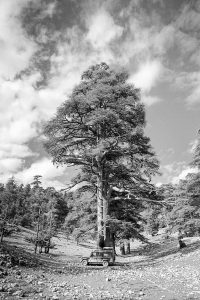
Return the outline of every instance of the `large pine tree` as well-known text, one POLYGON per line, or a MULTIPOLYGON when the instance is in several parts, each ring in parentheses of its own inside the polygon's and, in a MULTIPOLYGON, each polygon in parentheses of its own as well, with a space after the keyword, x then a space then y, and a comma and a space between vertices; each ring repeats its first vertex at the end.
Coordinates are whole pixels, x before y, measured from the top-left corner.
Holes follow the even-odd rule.
POLYGON ((89 186, 92 185, 96 187, 97 207, 97 217, 98 239, 100 241, 104 240, 104 245, 110 245, 109 211, 110 201, 118 197, 113 195, 113 191, 124 192, 123 200, 129 199, 138 200, 147 196, 151 186, 149 182, 151 178, 158 170, 158 162, 150 145, 150 139, 144 135, 145 117, 144 106, 140 100, 140 95, 139 90, 132 85, 127 83, 128 73, 111 70, 105 62, 91 67, 82 75, 82 79, 79 85, 75 87, 70 97, 58 109, 56 116, 47 123, 44 131, 47 139, 45 145, 48 152, 52 157, 55 164, 76 165, 80 166, 80 174, 75 183, 83 182, 89 186))

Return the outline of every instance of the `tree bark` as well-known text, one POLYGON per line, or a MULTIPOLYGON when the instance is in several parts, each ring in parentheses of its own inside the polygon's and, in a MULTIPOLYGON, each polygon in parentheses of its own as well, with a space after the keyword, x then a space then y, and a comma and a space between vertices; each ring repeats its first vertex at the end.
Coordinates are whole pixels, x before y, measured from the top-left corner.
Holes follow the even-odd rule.
POLYGON ((106 247, 111 247, 113 246, 112 237, 109 226, 107 221, 109 213, 109 201, 110 195, 112 188, 108 186, 103 164, 102 165, 101 157, 97 157, 98 170, 97 183, 97 221, 98 233, 97 246, 101 248, 106 247))
POLYGON ((48 240, 47 243, 47 247, 45 248, 47 248, 45 253, 49 253, 50 246, 51 244, 52 230, 52 222, 53 216, 52 207, 51 207, 50 222, 50 226, 48 227, 50 227, 48 240))
POLYGON ((128 240, 127 239, 126 244, 125 254, 130 254, 130 240, 128 240))
POLYGON ((103 186, 101 172, 98 173, 100 173, 97 177, 97 247, 103 248, 104 244, 104 237, 103 220, 103 207, 104 203, 103 198, 103 186))
POLYGON ((114 234, 111 232, 110 227, 108 223, 108 217, 110 213, 109 207, 111 194, 112 190, 112 186, 109 186, 108 184, 108 180, 106 176, 106 174, 104 174, 104 179, 103 184, 104 182, 104 190, 103 205, 104 211, 103 209, 104 227, 104 234, 105 246, 108 247, 113 247, 114 250, 113 244, 114 242, 114 234))
POLYGON ((41 210, 39 207, 38 217, 37 230, 36 240, 35 245, 35 254, 37 251, 38 242, 39 232, 40 218, 40 214, 41 210))
POLYGON ((121 255, 125 255, 125 252, 124 241, 120 241, 120 249, 121 255))
POLYGON ((0 242, 3 242, 4 232, 4 227, 3 225, 1 233, 1 237, 0 242))
POLYGON ((6 221, 8 213, 8 204, 7 206, 4 218, 2 223, 2 227, 1 236, 0 242, 3 242, 4 234, 5 233, 6 221))
POLYGON ((109 199, 105 197, 103 199, 103 219, 104 229, 103 227, 104 231, 104 241, 105 247, 111 247, 113 246, 112 239, 112 235, 110 231, 109 225, 107 224, 107 220, 109 213, 109 199))
POLYGON ((112 245, 115 256, 116 254, 115 241, 115 233, 112 233, 112 245))

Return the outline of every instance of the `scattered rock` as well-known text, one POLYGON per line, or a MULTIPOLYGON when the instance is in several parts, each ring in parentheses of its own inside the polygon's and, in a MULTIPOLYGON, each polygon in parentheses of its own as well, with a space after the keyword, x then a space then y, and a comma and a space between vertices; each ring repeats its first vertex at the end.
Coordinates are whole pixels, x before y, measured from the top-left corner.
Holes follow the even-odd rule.
POLYGON ((21 275, 21 271, 19 270, 17 270, 16 273, 16 275, 21 275))
POLYGON ((144 296, 146 294, 142 291, 140 291, 139 294, 139 296, 144 296))
POLYGON ((18 296, 23 297, 24 296, 24 292, 21 290, 17 290, 19 291, 15 291, 12 295, 14 296, 18 296))
POLYGON ((0 286, 0 292, 5 292, 6 291, 4 286, 0 286))
POLYGON ((52 298, 54 300, 59 300, 59 296, 57 295, 53 295, 52 298))
POLYGON ((107 277, 106 280, 107 281, 111 281, 111 278, 107 277))

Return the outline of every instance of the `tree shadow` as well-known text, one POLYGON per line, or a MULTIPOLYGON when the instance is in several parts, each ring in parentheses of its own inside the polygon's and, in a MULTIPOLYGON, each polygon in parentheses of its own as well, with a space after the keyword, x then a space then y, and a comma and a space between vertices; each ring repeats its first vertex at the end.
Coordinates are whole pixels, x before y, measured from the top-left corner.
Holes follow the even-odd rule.
POLYGON ((77 245, 88 249, 94 249, 94 245, 91 245, 80 243, 77 245))
POLYGON ((28 251, 28 249, 23 249, 20 244, 14 245, 5 241, 0 244, 0 254, 3 253, 11 257, 15 258, 15 262, 13 266, 16 265, 27 268, 38 268, 46 271, 46 272, 62 274, 68 274, 72 275, 77 276, 77 274, 87 274, 93 271, 104 271, 106 268, 100 265, 90 266, 85 267, 81 265, 80 261, 77 256, 74 261, 64 255, 65 261, 58 260, 61 254, 50 254, 52 253, 47 254, 43 253, 41 254, 28 251), (25 264, 21 265, 19 259, 25 260, 25 264))
MULTIPOLYGON (((104 267, 96 265, 97 266, 89 266, 85 267, 81 265, 80 260, 81 255, 68 256, 62 253, 55 253, 51 252, 48 254, 44 254, 34 253, 34 246, 33 249, 29 243, 25 246, 23 241, 19 241, 15 241, 11 241, 0 244, 0 251, 3 244, 6 250, 14 256, 18 258, 23 257, 28 261, 30 261, 30 268, 34 261, 33 267, 38 266, 47 270, 50 272, 55 272, 76 275, 79 273, 89 273, 92 271, 103 271, 106 269, 104 267)), ((151 243, 145 244, 136 249, 133 249, 129 255, 116 255, 120 258, 130 258, 129 261, 116 261, 114 265, 108 267, 108 269, 114 270, 140 268, 151 266, 159 264, 161 260, 165 258, 167 259, 176 254, 185 255, 194 251, 200 248, 200 240, 192 243, 187 243, 187 247, 180 250, 178 247, 178 243, 177 239, 168 239, 170 240, 165 240, 159 243, 151 243), (137 260, 139 261, 130 261, 132 257, 137 256, 143 256, 137 260)), ((85 248, 92 249, 92 245, 81 243, 81 246, 85 248)), ((29 267, 29 262, 26 266, 29 267)))
POLYGON ((193 243, 187 244, 185 248, 181 249, 178 247, 178 243, 177 239, 172 239, 172 240, 165 242, 167 243, 157 244, 152 244, 149 246, 145 247, 135 250, 131 251, 131 253, 129 256, 143 255, 144 259, 136 262, 131 263, 139 266, 145 266, 151 264, 155 265, 155 264, 159 263, 161 259, 166 258, 168 258, 173 255, 180 254, 181 256, 195 251, 200 248, 200 241, 197 241, 193 243))
POLYGON ((199 247, 200 249, 200 242, 198 241, 187 245, 186 246, 186 247, 181 249, 177 246, 174 248, 164 250, 157 253, 154 253, 151 258, 152 259, 157 259, 161 258, 174 254, 179 253, 183 254, 187 254, 197 250, 199 247))

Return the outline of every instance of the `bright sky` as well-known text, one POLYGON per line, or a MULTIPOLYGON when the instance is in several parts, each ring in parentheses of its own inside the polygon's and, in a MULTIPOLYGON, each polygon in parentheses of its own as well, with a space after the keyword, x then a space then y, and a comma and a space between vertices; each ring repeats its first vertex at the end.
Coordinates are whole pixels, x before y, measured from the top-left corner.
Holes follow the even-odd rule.
POLYGON ((151 138, 152 144, 160 161, 162 176, 154 179, 156 183, 176 182, 190 171, 189 164, 192 159, 192 153, 197 137, 197 132, 200 127, 199 119, 200 103, 200 0, 192 0, 80 0, 0 0, 0 160, 0 182, 4 182, 13 175, 19 181, 26 183, 31 181, 34 175, 38 174, 42 175, 44 185, 51 185, 57 188, 64 188, 74 170, 66 168, 55 168, 42 148, 41 128, 44 121, 49 119, 55 112, 57 107, 65 100, 75 85, 79 82, 82 72, 92 65, 103 61, 112 66, 121 66, 126 68, 130 75, 129 81, 141 88, 142 99, 146 106, 146 117, 147 121, 146 134, 151 138))

